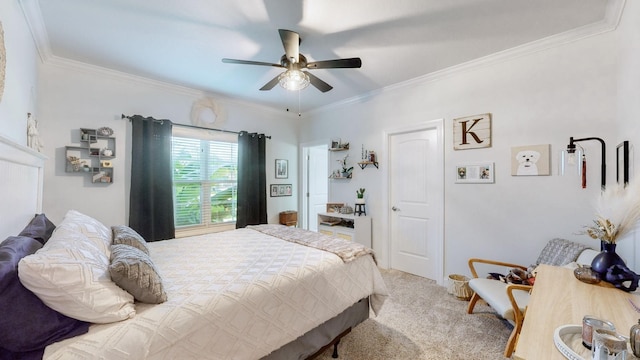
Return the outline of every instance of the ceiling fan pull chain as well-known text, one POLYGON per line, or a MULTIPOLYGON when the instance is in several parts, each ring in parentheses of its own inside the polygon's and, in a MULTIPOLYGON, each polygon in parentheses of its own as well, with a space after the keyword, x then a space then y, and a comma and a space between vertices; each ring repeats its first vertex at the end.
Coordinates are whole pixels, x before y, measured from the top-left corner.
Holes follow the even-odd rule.
POLYGON ((298 112, 298 116, 301 117, 301 104, 300 106, 301 102, 300 100, 301 94, 301 89, 298 89, 298 106, 299 110, 298 112))

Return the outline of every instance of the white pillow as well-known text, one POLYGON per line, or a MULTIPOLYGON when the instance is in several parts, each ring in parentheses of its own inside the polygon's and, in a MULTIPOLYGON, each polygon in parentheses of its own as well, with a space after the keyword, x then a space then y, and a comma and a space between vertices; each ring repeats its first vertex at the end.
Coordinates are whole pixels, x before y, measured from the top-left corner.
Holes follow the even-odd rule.
POLYGON ((93 323, 110 323, 135 317, 134 297, 119 287, 111 280, 108 268, 109 258, 102 249, 87 237, 83 232, 74 230, 67 226, 59 226, 44 247, 33 254, 25 257, 19 263, 18 274, 22 284, 36 295, 48 306, 69 317, 93 323))
POLYGON ((69 210, 61 223, 57 226, 56 230, 59 228, 65 228, 73 231, 80 232, 87 236, 89 240, 93 242, 97 247, 105 253, 109 259, 110 253, 110 249, 112 242, 112 230, 97 220, 91 217, 74 210, 69 210))

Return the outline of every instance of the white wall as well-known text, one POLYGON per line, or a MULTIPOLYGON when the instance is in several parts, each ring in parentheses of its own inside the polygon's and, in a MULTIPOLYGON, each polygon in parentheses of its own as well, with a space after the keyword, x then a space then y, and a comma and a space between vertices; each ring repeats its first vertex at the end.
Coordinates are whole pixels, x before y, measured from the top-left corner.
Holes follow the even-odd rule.
MULTIPOLYGON (((563 237, 598 247, 594 240, 578 234, 591 221, 593 214, 590 203, 598 196, 600 185, 600 148, 597 142, 584 142, 589 160, 588 189, 581 189, 577 180, 557 176, 557 155, 568 143, 570 136, 583 137, 599 136, 608 142, 607 162, 613 165, 618 134, 615 126, 617 109, 617 40, 614 32, 606 33, 498 63, 489 63, 436 78, 418 79, 343 105, 324 109, 308 116, 301 132, 301 142, 338 137, 350 141, 352 148, 351 158, 359 158, 361 144, 378 152, 383 160, 383 131, 390 129, 440 118, 445 119, 445 240, 445 273, 469 273, 466 261, 471 257, 496 258, 523 264, 532 264, 547 241, 554 237, 563 237), (492 114, 492 147, 485 149, 453 151, 452 122, 455 118, 488 112, 492 114), (551 144, 552 176, 516 177, 510 175, 511 146, 551 144), (487 160, 495 163, 495 184, 455 184, 454 165, 487 160)), ((368 212, 373 218, 373 245, 383 266, 388 263, 385 211, 381 207, 387 193, 382 176, 383 172, 358 168, 351 182, 333 182, 330 186, 330 201, 353 202, 355 188, 366 187, 368 194, 368 212)), ((608 168, 609 184, 614 180, 614 165, 608 168)), ((381 169, 388 164, 380 163, 381 169)))
POLYGON ((6 67, 4 91, 0 103, 0 135, 10 139, 19 144, 26 146, 27 142, 26 131, 27 113, 30 112, 37 116, 36 112, 36 96, 38 84, 37 73, 37 68, 39 57, 21 9, 17 1, 11 0, 0 1, 0 19, 4 33, 4 39, 6 54, 6 67))
MULTIPOLYGON (((75 209, 95 217, 106 224, 128 224, 128 201, 130 158, 130 126, 127 120, 121 120, 121 114, 149 116, 171 120, 177 123, 189 124, 192 103, 206 95, 197 91, 168 85, 72 63, 57 60, 52 63, 44 65, 40 73, 41 89, 39 96, 40 131, 46 147, 44 152, 49 158, 45 173, 44 211, 54 222, 59 222, 68 209, 75 209), (113 129, 116 137, 116 157, 114 161, 114 184, 92 184, 89 175, 65 173, 64 146, 79 144, 79 128, 97 128, 107 126, 113 129)), ((227 118, 218 128, 236 131, 262 132, 273 137, 267 143, 267 184, 275 183, 274 158, 289 159, 290 173, 297 174, 297 117, 256 106, 223 99, 217 99, 227 118)), ((278 212, 296 208, 297 197, 268 198, 268 210, 269 222, 278 223, 278 212)), ((290 177, 287 182, 298 188, 296 178, 290 177)))
MULTIPOLYGON (((359 158, 361 144, 377 153, 383 159, 383 131, 397 127, 440 118, 445 118, 445 274, 456 272, 467 273, 466 259, 472 256, 500 258, 525 264, 535 261, 535 255, 550 237, 560 236, 597 246, 592 240, 576 234, 594 217, 590 205, 598 193, 599 150, 596 143, 583 143, 589 156, 589 188, 585 190, 557 175, 557 152, 567 144, 568 137, 600 136, 608 142, 609 184, 614 181, 615 145, 623 140, 638 141, 640 112, 639 26, 640 4, 628 1, 618 30, 518 58, 470 69, 435 79, 418 79, 351 102, 308 114, 298 139, 298 117, 222 99, 228 118, 222 128, 266 132, 274 137, 268 143, 268 183, 276 183, 272 165, 275 158, 289 158, 290 176, 287 182, 294 184, 294 196, 289 198, 269 198, 269 222, 277 222, 277 212, 297 208, 298 182, 293 175, 298 173, 297 144, 339 137, 351 143, 351 160, 359 158), (493 146, 489 149, 452 151, 452 118, 489 112, 493 114, 493 146), (509 168, 511 146, 551 143, 553 176, 541 177, 511 177, 509 168), (492 185, 454 184, 454 165, 475 161, 494 161, 497 181, 492 185)), ((33 112, 39 121, 48 160, 45 182, 44 211, 55 221, 59 221, 67 209, 74 208, 91 214, 108 224, 126 223, 129 157, 126 138, 127 122, 118 118, 121 113, 160 117, 186 123, 192 102, 204 95, 198 92, 77 66, 45 64, 38 75, 39 58, 18 3, 12 0, 0 2, 0 20, 3 24, 7 54, 7 71, 4 95, 0 107, 0 134, 22 144, 26 144, 26 112, 33 112), (115 184, 95 187, 83 177, 64 173, 64 146, 77 143, 77 128, 102 126, 112 127, 118 136, 115 184)), ((383 233, 382 200, 386 193, 381 176, 383 171, 370 168, 363 170, 356 168, 354 180, 341 183, 331 182, 330 201, 353 202, 356 187, 367 187, 368 212, 374 219, 373 244, 382 265, 387 263, 387 235, 383 233)), ((619 248, 628 260, 635 246, 635 242, 622 242, 619 248)), ((638 156, 634 156, 634 168, 640 168, 638 156)))
MULTIPOLYGON (((625 140, 629 140, 631 145, 636 147, 632 151, 632 160, 631 169, 636 171, 630 174, 632 180, 639 175, 640 163, 639 143, 640 125, 640 78, 640 22, 636 21, 640 18, 640 2, 634 1, 627 1, 620 26, 616 32, 620 46, 618 56, 619 66, 617 96, 616 140, 615 145, 625 140)), ((638 244, 639 234, 632 234, 618 245, 618 251, 627 254, 635 254, 635 256, 628 255, 625 257, 628 263, 632 262, 636 271, 640 270, 640 248, 638 244)))

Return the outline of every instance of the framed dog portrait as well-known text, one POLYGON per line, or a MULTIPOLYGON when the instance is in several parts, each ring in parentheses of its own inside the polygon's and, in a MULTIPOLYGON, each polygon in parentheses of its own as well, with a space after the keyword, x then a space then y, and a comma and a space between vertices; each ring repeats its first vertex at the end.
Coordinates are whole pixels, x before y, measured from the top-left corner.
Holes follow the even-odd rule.
POLYGON ((511 152, 511 176, 546 176, 550 175, 550 144, 544 144, 542 145, 533 145, 512 147, 511 152))
POLYGON ((456 165, 456 183, 494 183, 494 163, 478 163, 476 164, 472 164, 456 165))

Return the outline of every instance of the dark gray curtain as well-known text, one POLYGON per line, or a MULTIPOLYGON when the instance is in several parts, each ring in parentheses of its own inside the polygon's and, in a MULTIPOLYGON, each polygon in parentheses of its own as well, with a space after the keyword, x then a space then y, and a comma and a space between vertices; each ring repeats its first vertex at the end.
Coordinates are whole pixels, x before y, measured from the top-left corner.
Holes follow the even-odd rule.
POLYGON ((132 124, 132 154, 130 204, 129 226, 136 231, 148 241, 154 241, 175 238, 175 233, 172 190, 171 149, 172 123, 167 120, 157 120, 150 117, 145 118, 138 115, 129 117, 132 124))
POLYGON ((265 152, 266 138, 264 134, 250 133, 243 131, 238 134, 238 172, 237 211, 236 228, 243 228, 248 225, 267 224, 266 170, 265 161, 265 152))

